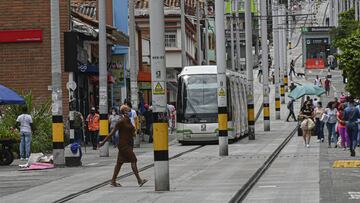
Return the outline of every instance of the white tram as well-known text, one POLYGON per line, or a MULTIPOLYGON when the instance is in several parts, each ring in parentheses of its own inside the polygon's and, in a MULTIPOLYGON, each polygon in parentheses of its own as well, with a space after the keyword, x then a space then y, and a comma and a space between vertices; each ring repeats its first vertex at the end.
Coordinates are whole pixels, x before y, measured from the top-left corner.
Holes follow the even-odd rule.
MULTIPOLYGON (((218 120, 217 89, 217 66, 189 66, 183 68, 182 72, 178 75, 177 114, 177 128, 176 130, 177 140, 182 143, 213 141, 218 141, 218 120)), ((246 135, 247 123, 246 82, 246 77, 243 75, 236 72, 227 71, 227 84, 228 116, 228 132, 229 140, 232 141, 246 135)))

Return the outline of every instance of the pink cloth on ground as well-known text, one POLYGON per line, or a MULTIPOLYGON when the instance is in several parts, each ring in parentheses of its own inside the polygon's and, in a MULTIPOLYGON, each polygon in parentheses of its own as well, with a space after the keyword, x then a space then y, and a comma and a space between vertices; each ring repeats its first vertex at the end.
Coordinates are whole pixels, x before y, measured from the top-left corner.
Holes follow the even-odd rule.
POLYGON ((50 169, 54 168, 54 164, 46 163, 34 162, 36 163, 32 163, 30 167, 25 169, 26 170, 39 170, 50 169))

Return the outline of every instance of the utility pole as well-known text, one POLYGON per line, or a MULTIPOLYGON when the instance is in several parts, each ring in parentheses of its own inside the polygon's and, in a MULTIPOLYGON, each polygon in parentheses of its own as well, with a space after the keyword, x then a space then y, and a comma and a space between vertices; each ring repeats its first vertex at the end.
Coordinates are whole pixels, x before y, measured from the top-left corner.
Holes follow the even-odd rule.
POLYGON ((217 78, 218 91, 217 89, 218 97, 218 112, 219 146, 219 156, 228 156, 228 125, 227 98, 226 77, 225 73, 226 69, 225 54, 225 36, 224 29, 225 31, 224 24, 224 0, 215 0, 215 19, 216 41, 216 53, 217 69, 218 73, 217 78))
POLYGON ((269 96, 270 90, 268 76, 268 50, 267 39, 268 41, 267 30, 267 6, 266 1, 260 1, 260 11, 261 19, 260 17, 261 29, 261 39, 262 59, 263 81, 263 105, 264 127, 264 131, 270 131, 270 117, 269 100, 269 96))
MULTIPOLYGON (((132 106, 136 111, 138 107, 138 92, 137 73, 137 69, 138 65, 137 60, 136 45, 135 32, 136 34, 135 23, 135 16, 134 12, 135 8, 134 4, 134 0, 129 0, 129 6, 128 10, 129 14, 129 32, 130 58, 130 82, 131 98, 131 102, 132 106)), ((140 145, 140 136, 137 132, 134 141, 134 147, 139 149, 140 145)))
POLYGON ((235 0, 235 11, 236 9, 235 15, 235 19, 236 27, 235 25, 236 31, 236 54, 237 58, 236 61, 236 65, 239 71, 242 71, 241 65, 240 46, 240 24, 239 15, 238 0, 235 0))
POLYGON ((330 6, 329 4, 330 8, 329 21, 330 26, 334 26, 334 0, 330 0, 330 6))
POLYGON ((287 51, 288 48, 287 43, 288 42, 287 35, 287 30, 286 32, 287 26, 287 12, 286 5, 284 5, 282 14, 285 16, 281 18, 282 20, 283 27, 282 31, 283 41, 283 48, 282 46, 283 52, 283 72, 284 90, 284 103, 282 104, 285 104, 285 92, 289 91, 288 90, 288 73, 287 75, 288 69, 287 51))
POLYGON ((198 0, 196 2, 196 9, 197 25, 197 43, 198 47, 197 45, 198 50, 197 55, 198 65, 201 65, 202 63, 202 53, 201 36, 200 19, 201 21, 200 12, 200 1, 198 0))
POLYGON ((73 86, 75 84, 76 87, 75 81, 74 83, 74 74, 73 72, 69 72, 69 80, 67 86, 67 88, 69 92, 69 118, 70 136, 70 143, 73 143, 74 141, 75 136, 74 123, 74 112, 76 107, 75 106, 74 92, 75 88, 71 86, 73 86))
POLYGON ((205 61, 208 66, 209 64, 209 59, 208 54, 209 46, 209 42, 208 27, 209 27, 208 22, 208 0, 204 0, 204 2, 205 6, 204 4, 205 9, 204 7, 205 23, 205 40, 204 38, 205 44, 205 61))
POLYGON ((181 6, 180 4, 181 10, 181 54, 182 64, 182 68, 186 66, 186 33, 185 28, 186 30, 185 17, 185 0, 181 0, 181 6))
POLYGON ((59 0, 51 0, 51 48, 51 61, 52 83, 52 130, 53 150, 54 164, 60 166, 65 164, 64 153, 64 125, 63 120, 62 97, 61 61, 61 57, 60 38, 60 25, 59 4, 59 0))
MULTIPOLYGON (((285 57, 284 51, 285 53, 284 46, 285 41, 284 36, 284 28, 282 20, 283 22, 283 17, 277 17, 279 33, 279 40, 280 64, 280 79, 281 83, 280 88, 281 103, 284 104, 285 104, 285 88, 284 77, 285 61, 285 57)), ((280 5, 279 11, 279 15, 283 15, 284 13, 284 8, 281 6, 280 5)))
POLYGON ((339 8, 339 4, 338 0, 332 0, 334 4, 334 26, 337 27, 338 25, 338 20, 339 8))
POLYGON ((273 2, 272 8, 273 6, 272 12, 273 30, 273 34, 274 54, 274 65, 275 73, 274 71, 275 79, 275 101, 276 119, 278 120, 280 119, 280 115, 281 109, 280 100, 279 81, 279 73, 280 69, 279 58, 279 38, 278 21, 277 17, 278 13, 278 2, 279 1, 275 0, 273 2))
POLYGON ((235 52, 234 47, 235 46, 234 41, 234 28, 233 24, 234 26, 233 15, 233 3, 234 2, 230 1, 230 13, 228 15, 228 19, 230 19, 230 32, 231 38, 230 36, 231 44, 230 42, 231 46, 231 52, 230 56, 231 60, 231 70, 235 70, 235 60, 234 56, 235 52))
POLYGON ((287 20, 288 24, 288 40, 289 48, 291 51, 291 45, 292 47, 291 43, 292 35, 292 24, 294 23, 292 19, 292 16, 293 12, 292 14, 291 0, 288 0, 287 3, 288 3, 287 12, 288 13, 287 18, 288 22, 287 20))
POLYGON ((248 132, 249 140, 254 140, 255 138, 255 125, 254 104, 254 100, 253 79, 253 64, 252 43, 252 21, 251 4, 250 0, 246 0, 245 3, 245 27, 246 49, 246 67, 247 73, 248 87, 247 91, 248 113, 248 132))
MULTIPOLYGON (((107 80, 107 53, 106 30, 106 2, 103 0, 99 2, 99 101, 100 123, 100 137, 99 135, 100 141, 105 139, 109 132, 108 121, 108 103, 107 80)), ((109 157, 109 143, 107 142, 99 149, 100 157, 109 157)))
POLYGON ((154 149, 155 191, 170 191, 169 172, 168 136, 168 124, 166 114, 166 78, 165 57, 164 28, 165 30, 164 11, 164 0, 158 0, 156 1, 150 1, 149 12, 150 10, 150 29, 151 51, 151 64, 152 86, 153 114, 154 121, 153 126, 153 145, 154 149))

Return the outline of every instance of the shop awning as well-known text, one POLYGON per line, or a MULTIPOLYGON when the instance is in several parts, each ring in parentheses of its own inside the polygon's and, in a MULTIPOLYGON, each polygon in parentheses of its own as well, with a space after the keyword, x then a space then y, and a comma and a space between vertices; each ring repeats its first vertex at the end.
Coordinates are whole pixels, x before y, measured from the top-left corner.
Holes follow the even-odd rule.
MULTIPOLYGON (((75 31, 94 38, 94 40, 97 40, 99 31, 98 29, 99 23, 98 21, 75 11, 71 11, 71 19, 73 26, 73 30, 75 31)), ((129 39, 128 35, 120 31, 116 30, 116 28, 109 25, 107 25, 106 28, 107 35, 107 39, 111 41, 113 44, 125 46, 129 46, 129 39)))

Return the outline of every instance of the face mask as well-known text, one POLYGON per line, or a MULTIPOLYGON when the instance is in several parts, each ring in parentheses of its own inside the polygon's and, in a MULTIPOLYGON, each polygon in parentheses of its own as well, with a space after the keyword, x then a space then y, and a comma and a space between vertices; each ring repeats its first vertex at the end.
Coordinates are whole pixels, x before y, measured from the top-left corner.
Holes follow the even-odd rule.
POLYGON ((112 115, 115 115, 116 113, 117 112, 112 112, 112 115))

